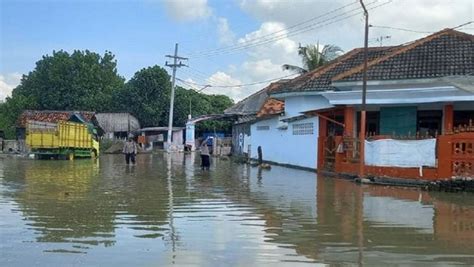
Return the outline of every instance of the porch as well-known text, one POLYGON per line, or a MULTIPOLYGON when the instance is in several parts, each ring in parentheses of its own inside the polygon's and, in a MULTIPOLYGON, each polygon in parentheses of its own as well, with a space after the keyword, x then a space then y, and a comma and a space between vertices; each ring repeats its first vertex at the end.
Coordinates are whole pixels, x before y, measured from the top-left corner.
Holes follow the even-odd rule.
MULTIPOLYGON (((474 178, 474 112, 472 108, 474 104, 470 103, 438 103, 411 105, 374 105, 368 106, 365 143, 365 163, 363 167, 366 176, 401 178, 435 181, 455 177, 469 177, 474 178)), ((313 113, 319 117, 318 155, 318 170, 341 174, 358 175, 360 170, 360 142, 359 137, 360 113, 355 106, 339 106, 332 109, 313 113)))

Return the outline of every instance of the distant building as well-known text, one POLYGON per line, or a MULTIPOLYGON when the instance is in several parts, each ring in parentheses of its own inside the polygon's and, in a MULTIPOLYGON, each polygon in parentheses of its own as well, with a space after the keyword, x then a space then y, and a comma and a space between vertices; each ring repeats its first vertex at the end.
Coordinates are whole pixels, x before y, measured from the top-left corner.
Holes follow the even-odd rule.
MULTIPOLYGON (((155 148, 161 149, 165 148, 165 144, 167 140, 168 132, 168 127, 145 127, 147 128, 138 129, 133 133, 138 136, 137 140, 139 144, 144 145, 146 150, 157 149, 155 148)), ((172 127, 172 145, 178 150, 184 150, 184 135, 185 127, 172 127)))
POLYGON ((231 107, 225 110, 224 114, 229 116, 233 114, 236 118, 235 122, 232 128, 232 146, 233 154, 237 155, 241 155, 249 153, 249 151, 253 149, 251 145, 251 124, 257 120, 257 114, 265 103, 269 97, 269 92, 287 81, 285 79, 272 84, 240 101, 231 107))
POLYGON ((128 113, 99 113, 94 115, 100 127, 103 131, 103 137, 108 139, 123 138, 127 138, 128 133, 136 131, 140 128, 140 124, 137 118, 132 115, 128 113))

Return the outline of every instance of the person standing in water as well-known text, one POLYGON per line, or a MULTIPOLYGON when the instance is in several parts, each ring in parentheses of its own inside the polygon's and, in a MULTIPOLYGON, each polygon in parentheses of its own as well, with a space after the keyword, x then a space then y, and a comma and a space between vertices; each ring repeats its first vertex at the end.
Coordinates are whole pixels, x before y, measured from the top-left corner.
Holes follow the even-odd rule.
POLYGON ((125 155, 126 165, 130 164, 130 160, 132 164, 135 164, 135 157, 137 153, 137 145, 133 140, 132 138, 128 138, 128 140, 125 144, 123 148, 123 152, 125 155))
POLYGON ((210 156, 209 149, 207 144, 208 138, 206 138, 201 144, 200 148, 201 162, 201 169, 204 170, 209 170, 210 166, 210 156))

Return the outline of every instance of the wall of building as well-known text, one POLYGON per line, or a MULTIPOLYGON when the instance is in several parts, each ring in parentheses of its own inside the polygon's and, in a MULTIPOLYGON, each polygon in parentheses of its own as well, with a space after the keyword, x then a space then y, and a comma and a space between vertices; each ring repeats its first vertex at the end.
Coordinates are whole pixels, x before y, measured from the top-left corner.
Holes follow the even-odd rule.
POLYGON ((278 129, 279 121, 280 117, 275 117, 270 119, 259 121, 251 125, 252 142, 251 149, 251 158, 257 158, 257 150, 258 146, 262 146, 263 156, 264 160, 270 161, 282 164, 286 164, 314 169, 316 169, 317 157, 318 123, 317 117, 310 118, 289 123, 287 129, 278 129), (302 129, 301 124, 312 125, 311 135, 308 128, 302 129))
POLYGON ((285 98, 285 117, 291 117, 301 115, 301 112, 310 111, 308 110, 324 109, 332 107, 328 100, 322 96, 315 95, 313 96, 293 96, 285 98))
POLYGON ((237 124, 233 125, 232 130, 232 146, 233 154, 236 155, 243 155, 243 153, 247 153, 248 149, 248 147, 251 143, 250 138, 251 138, 250 125, 249 123, 243 123, 241 124, 237 124))

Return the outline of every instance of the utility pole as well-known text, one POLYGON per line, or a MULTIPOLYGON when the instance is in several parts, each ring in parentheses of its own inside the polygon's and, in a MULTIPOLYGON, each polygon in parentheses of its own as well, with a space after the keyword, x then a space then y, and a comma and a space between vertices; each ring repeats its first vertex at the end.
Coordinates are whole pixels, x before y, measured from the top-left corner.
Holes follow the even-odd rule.
POLYGON ((166 55, 166 57, 174 59, 172 64, 168 64, 168 62, 165 63, 166 66, 171 67, 173 71, 172 74, 172 88, 170 101, 169 118, 168 128, 167 143, 167 151, 170 152, 171 150, 172 135, 173 119, 174 106, 175 86, 176 72, 177 68, 185 66, 187 66, 180 61, 183 60, 187 60, 187 58, 181 57, 178 56, 178 42, 177 44, 176 42, 175 47, 174 55, 166 55))
POLYGON ((368 21, 369 17, 368 12, 362 0, 359 1, 364 11, 365 21, 365 28, 364 51, 364 61, 362 91, 361 119, 360 131, 360 135, 359 139, 360 143, 360 155, 359 178, 363 178, 365 174, 364 172, 365 162, 365 146, 366 124, 366 105, 367 83, 367 72, 368 50, 368 36, 369 26, 368 21))

